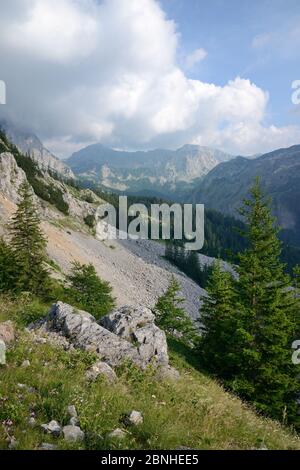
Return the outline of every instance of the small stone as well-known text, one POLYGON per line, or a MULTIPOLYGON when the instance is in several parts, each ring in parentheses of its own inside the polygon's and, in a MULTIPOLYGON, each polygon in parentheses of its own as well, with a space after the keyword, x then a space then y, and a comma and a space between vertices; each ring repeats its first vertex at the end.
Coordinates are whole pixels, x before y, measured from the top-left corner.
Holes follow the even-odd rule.
POLYGON ((108 437, 112 439, 124 439, 126 436, 126 432, 119 428, 114 429, 112 432, 108 434, 108 437))
POLYGON ((77 411, 74 405, 71 405, 67 407, 67 411, 70 417, 73 418, 77 418, 78 416, 77 411))
POLYGON ((83 441, 85 436, 83 431, 80 428, 80 427, 72 425, 68 425, 63 428, 64 439, 68 442, 72 443, 76 442, 80 442, 83 441))
POLYGON ((53 444, 47 443, 43 443, 39 446, 38 450, 56 450, 57 448, 57 446, 53 444))
POLYGON ((6 365, 6 346, 5 342, 1 339, 0 340, 0 365, 6 365))
POLYGON ((41 427, 44 431, 45 432, 52 435, 56 437, 59 437, 61 433, 61 428, 57 421, 53 420, 48 423, 50 424, 42 424, 41 427))
POLYGON ((86 378, 91 381, 95 381, 99 376, 104 376, 109 383, 114 383, 117 379, 117 377, 114 371, 107 363, 101 361, 97 361, 86 373, 86 378))
POLYGON ((33 428, 34 426, 35 428, 36 423, 36 419, 34 417, 30 417, 29 419, 28 417, 28 425, 33 428))
POLYGON ((36 391, 36 389, 25 384, 19 383, 18 382, 17 386, 20 390, 24 390, 28 392, 29 393, 35 393, 36 391))
POLYGON ((67 407, 67 411, 69 416, 70 416, 69 424, 73 426, 77 426, 79 425, 79 421, 77 411, 74 405, 71 405, 67 407))
POLYGON ((77 426, 79 425, 79 421, 78 417, 72 417, 71 419, 70 417, 69 424, 72 426, 77 426))
POLYGON ((12 436, 9 439, 8 449, 9 448, 11 450, 15 449, 17 447, 18 443, 18 441, 14 438, 16 437, 12 436))
POLYGON ((129 413, 126 416, 124 420, 124 423, 128 426, 137 426, 142 424, 143 422, 143 417, 141 412, 134 410, 129 413))
POLYGON ((24 360, 21 365, 21 367, 27 368, 30 367, 30 361, 28 360, 24 360))

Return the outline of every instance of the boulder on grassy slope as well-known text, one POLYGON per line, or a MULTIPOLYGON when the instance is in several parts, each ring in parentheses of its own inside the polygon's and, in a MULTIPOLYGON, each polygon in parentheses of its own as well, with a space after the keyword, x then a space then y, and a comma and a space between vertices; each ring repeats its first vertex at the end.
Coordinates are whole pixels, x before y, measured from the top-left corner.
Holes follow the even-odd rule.
POLYGON ((142 368, 146 368, 150 363, 155 367, 168 366, 168 353, 165 333, 154 324, 154 316, 150 309, 142 307, 124 307, 114 311, 101 320, 101 326, 90 313, 82 311, 62 302, 58 302, 52 306, 49 314, 44 321, 42 326, 40 322, 32 326, 33 329, 44 330, 46 335, 53 332, 66 338, 71 345, 77 348, 97 353, 100 360, 112 367, 116 366, 127 360, 132 362, 142 368))
POLYGON ((151 310, 145 307, 137 307, 125 306, 115 310, 101 319, 101 325, 113 333, 126 340, 131 342, 136 345, 140 356, 143 362, 148 363, 154 360, 157 365, 167 365, 169 360, 166 337, 165 333, 154 324, 155 317, 151 310))
POLYGON ((129 360, 141 366, 141 361, 137 350, 130 343, 115 335, 98 324, 93 316, 86 312, 78 310, 67 304, 60 302, 56 302, 53 306, 47 319, 47 327, 60 332, 69 339, 70 342, 77 348, 94 352, 98 354, 102 360, 113 367, 125 360, 129 360))

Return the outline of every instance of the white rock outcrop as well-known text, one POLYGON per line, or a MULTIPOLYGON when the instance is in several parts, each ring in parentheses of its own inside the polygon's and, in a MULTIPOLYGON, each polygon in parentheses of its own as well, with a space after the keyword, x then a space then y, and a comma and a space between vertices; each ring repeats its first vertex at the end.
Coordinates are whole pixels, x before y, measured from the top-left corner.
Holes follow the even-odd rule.
POLYGON ((145 307, 134 307, 125 306, 114 311, 101 319, 101 325, 113 333, 126 340, 136 344, 140 356, 145 364, 155 360, 156 364, 161 365, 168 364, 169 358, 166 337, 165 333, 154 324, 155 317, 151 310, 145 307))
MULTIPOLYGON (((155 367, 168 366, 168 358, 167 345, 165 333, 154 324, 154 316, 150 310, 142 307, 135 308, 127 307, 114 311, 102 319, 102 325, 98 324, 94 317, 86 312, 77 310, 73 307, 62 302, 58 302, 52 306, 49 314, 44 321, 43 327, 45 331, 54 331, 68 340, 75 348, 95 352, 99 357, 99 362, 94 365, 94 369, 90 370, 91 378, 98 374, 103 374, 113 381, 115 377, 102 362, 109 366, 114 367, 128 360, 142 368, 147 367, 150 363, 155 367)), ((41 331, 40 321, 36 326, 41 331)), ((34 324, 31 328, 35 328, 34 324)))

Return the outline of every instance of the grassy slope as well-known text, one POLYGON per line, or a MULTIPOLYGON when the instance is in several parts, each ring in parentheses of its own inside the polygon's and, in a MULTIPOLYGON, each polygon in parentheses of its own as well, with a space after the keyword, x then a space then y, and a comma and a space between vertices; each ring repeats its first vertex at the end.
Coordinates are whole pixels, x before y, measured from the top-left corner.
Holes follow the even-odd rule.
MULTIPOLYGON (((43 442, 56 443, 61 449, 69 448, 62 439, 55 439, 43 434, 38 427, 34 428, 29 427, 27 421, 31 411, 35 412, 38 425, 55 419, 62 424, 67 424, 66 407, 71 404, 75 405, 80 416, 81 427, 86 433, 86 442, 76 447, 86 449, 175 449, 181 446, 200 449, 250 449, 265 446, 270 449, 300 449, 300 440, 290 431, 270 420, 258 416, 238 399, 228 394, 214 381, 195 369, 193 365, 195 358, 174 342, 170 342, 170 353, 172 364, 181 371, 181 378, 177 383, 158 382, 150 371, 143 373, 129 366, 120 368, 117 372, 120 379, 114 386, 100 380, 93 384, 87 384, 84 375, 85 371, 95 359, 91 354, 77 351, 72 353, 63 351, 47 344, 33 344, 29 334, 19 327, 17 341, 8 354, 8 367, 0 369, 0 427, 0 449, 7 449, 7 431, 17 439, 19 449, 35 449, 43 442), (109 432, 117 427, 122 427, 121 419, 123 414, 132 409, 140 410, 144 416, 144 424, 138 428, 131 429, 124 441, 109 440, 106 436, 109 432), (35 388, 28 391, 17 387, 20 383, 35 388), (28 369, 21 366, 24 359, 29 359, 31 365, 28 369), (4 420, 12 420, 12 426, 3 426, 4 420)), ((37 303, 32 304, 24 302, 17 304, 2 298, 0 302, 0 321, 10 318, 17 320, 27 315, 27 322, 31 317, 31 311, 37 317, 46 307, 37 303)))

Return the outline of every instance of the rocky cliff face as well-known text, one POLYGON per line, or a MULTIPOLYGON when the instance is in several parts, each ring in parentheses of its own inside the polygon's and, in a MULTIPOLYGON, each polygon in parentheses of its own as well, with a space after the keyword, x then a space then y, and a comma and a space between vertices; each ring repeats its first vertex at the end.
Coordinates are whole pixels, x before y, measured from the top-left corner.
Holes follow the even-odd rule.
MULTIPOLYGON (((53 178, 45 171, 42 177, 38 176, 44 188, 51 188, 60 193, 63 200, 68 208, 68 214, 75 219, 83 221, 86 216, 95 214, 97 205, 104 201, 88 190, 76 191, 72 192, 72 189, 65 184, 53 178), (91 199, 90 193, 93 194, 92 198, 94 202, 90 203, 84 200, 89 195, 91 199)), ((12 203, 16 204, 18 200, 18 191, 21 184, 26 181, 28 182, 26 174, 23 169, 19 167, 13 154, 9 152, 0 152, 0 193, 8 200, 12 203)), ((43 218, 51 218, 56 219, 63 216, 56 212, 46 201, 35 196, 37 205, 43 218)))
POLYGON ((4 153, 0 153, 0 192, 14 203, 18 201, 18 189, 23 182, 27 180, 25 173, 22 169, 18 167, 14 157, 10 152, 6 152, 4 153))
POLYGON ((0 121, 0 128, 4 130, 10 141, 14 143, 23 154, 29 154, 41 169, 54 172, 66 178, 75 178, 75 177, 71 169, 44 147, 42 143, 36 135, 21 128, 7 121, 0 121))

